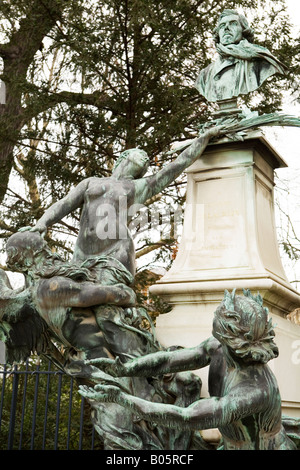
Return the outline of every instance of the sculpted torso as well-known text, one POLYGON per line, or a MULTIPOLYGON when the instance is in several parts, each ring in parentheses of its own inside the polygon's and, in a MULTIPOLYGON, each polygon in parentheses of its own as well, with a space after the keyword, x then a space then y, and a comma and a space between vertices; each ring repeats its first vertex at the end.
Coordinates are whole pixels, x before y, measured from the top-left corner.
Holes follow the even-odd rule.
MULTIPOLYGON (((281 402, 277 384, 268 366, 264 365, 249 365, 245 371, 234 369, 228 370, 224 385, 223 395, 230 393, 232 402, 227 405, 234 410, 234 396, 241 397, 243 389, 250 403, 251 396, 256 394, 259 388, 261 392, 261 398, 257 407, 257 412, 252 414, 248 413, 243 416, 241 411, 237 412, 238 419, 234 420, 228 424, 219 426, 223 437, 226 450, 269 450, 280 449, 285 443, 285 436, 281 424, 281 402)), ((247 410, 247 401, 246 399, 244 409, 247 410)))
POLYGON ((105 255, 113 256, 121 262, 133 274, 135 270, 135 261, 133 241, 127 226, 129 221, 128 209, 134 204, 135 188, 134 182, 130 180, 118 180, 110 178, 95 178, 88 179, 86 191, 84 195, 79 234, 75 245, 74 256, 74 261, 84 261, 88 256, 105 255))
POLYGON ((144 177, 150 161, 144 151, 137 149, 128 150, 126 157, 113 172, 112 176, 107 178, 90 177, 84 180, 68 193, 64 198, 50 206, 31 231, 46 232, 48 227, 58 222, 78 208, 82 210, 80 224, 80 228, 74 251, 73 261, 77 262, 86 261, 88 257, 105 256, 111 256, 121 263, 131 274, 135 275, 135 251, 132 238, 127 226, 146 201, 163 190, 200 156, 211 138, 219 134, 219 127, 209 129, 197 139, 172 162, 165 166, 154 175, 144 177))

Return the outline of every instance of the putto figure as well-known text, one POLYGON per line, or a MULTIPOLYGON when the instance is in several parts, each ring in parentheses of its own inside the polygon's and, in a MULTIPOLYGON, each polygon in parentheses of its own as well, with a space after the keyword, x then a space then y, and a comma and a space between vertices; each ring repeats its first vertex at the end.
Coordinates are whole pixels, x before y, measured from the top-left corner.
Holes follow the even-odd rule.
MULTIPOLYGON (((243 296, 225 291, 224 299, 216 310, 213 323, 213 333, 214 339, 210 339, 196 347, 172 352, 159 352, 133 361, 124 365, 116 364, 115 368, 110 360, 103 360, 103 367, 112 372, 121 373, 125 375, 149 373, 168 373, 180 370, 203 367, 218 349, 218 341, 221 345, 226 365, 220 396, 201 399, 184 408, 166 404, 154 403, 129 395, 114 386, 96 385, 94 389, 81 387, 81 395, 98 400, 117 403, 153 423, 176 429, 210 429, 218 427, 222 435, 224 450, 282 450, 297 449, 295 444, 288 435, 283 425, 281 413, 281 400, 275 376, 267 365, 270 360, 277 357, 278 349, 274 341, 274 333, 272 323, 268 318, 268 311, 263 305, 261 296, 253 297, 249 291, 245 291, 243 296)), ((299 429, 299 419, 295 428, 299 429)))
POLYGON ((246 18, 234 10, 224 10, 219 18, 217 26, 214 32, 214 38, 219 56, 217 60, 201 71, 196 81, 195 85, 199 92, 209 101, 213 102, 227 100, 254 91, 260 87, 266 79, 277 73, 284 74, 288 68, 274 57, 268 49, 257 45, 253 44, 254 36, 254 32, 250 27, 246 18))

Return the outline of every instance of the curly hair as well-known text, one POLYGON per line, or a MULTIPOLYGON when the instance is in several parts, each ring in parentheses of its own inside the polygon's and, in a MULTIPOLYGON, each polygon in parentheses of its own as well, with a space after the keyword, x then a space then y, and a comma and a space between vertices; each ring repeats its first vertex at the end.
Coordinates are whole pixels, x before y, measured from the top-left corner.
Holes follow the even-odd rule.
POLYGON ((18 232, 9 238, 6 246, 7 256, 7 266, 14 271, 25 273, 31 278, 50 278, 56 276, 61 276, 66 277, 78 282, 100 282, 104 285, 114 285, 120 283, 130 285, 134 283, 134 278, 121 262, 111 256, 92 256, 79 263, 65 261, 58 254, 51 251, 46 242, 38 232, 18 232), (40 262, 34 262, 40 257, 40 262))
POLYGON ((232 351, 234 355, 240 358, 245 362, 251 362, 266 363, 270 360, 278 356, 278 348, 274 342, 275 333, 272 321, 268 319, 268 309, 263 306, 261 295, 253 296, 249 290, 244 290, 244 296, 235 295, 235 290, 231 294, 226 290, 224 298, 215 313, 213 325, 213 334, 221 343, 225 345, 232 351))
POLYGON ((236 10, 226 9, 220 14, 218 21, 218 23, 216 27, 213 31, 214 40, 217 45, 220 41, 219 34, 219 23, 221 20, 223 18, 230 15, 234 15, 238 16, 241 25, 243 29, 243 35, 244 39, 246 39, 250 42, 254 42, 254 30, 250 27, 248 22, 245 16, 241 14, 239 14, 236 10))
POLYGON ((18 232, 14 234, 9 238, 6 246, 7 256, 7 267, 15 271, 28 274, 34 277, 40 277, 49 278, 55 276, 65 276, 75 280, 80 280, 95 281, 95 276, 86 268, 69 263, 65 261, 57 254, 51 251, 46 242, 38 232, 18 232), (41 253, 43 256, 43 265, 33 268, 33 259, 36 259, 41 253))

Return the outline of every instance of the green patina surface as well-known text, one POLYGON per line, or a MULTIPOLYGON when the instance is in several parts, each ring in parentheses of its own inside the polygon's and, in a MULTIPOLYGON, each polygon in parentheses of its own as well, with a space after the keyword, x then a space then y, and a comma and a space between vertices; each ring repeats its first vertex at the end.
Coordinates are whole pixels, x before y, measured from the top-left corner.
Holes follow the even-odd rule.
POLYGON ((0 269, 0 296, 1 314, 0 337, 6 342, 7 363, 22 362, 34 352, 50 357, 57 366, 76 378, 81 387, 81 393, 90 401, 94 426, 104 442, 104 449, 149 450, 205 450, 213 448, 202 439, 199 430, 219 427, 223 449, 294 449, 299 441, 300 421, 281 417, 281 401, 275 377, 266 364, 278 354, 271 322, 259 296, 254 297, 246 290, 243 296, 225 292, 224 300, 216 310, 212 337, 194 348, 172 348, 166 351, 156 339, 155 330, 146 309, 137 305, 133 284, 135 274, 135 251, 129 225, 142 204, 161 192, 201 156, 210 141, 226 136, 236 140, 243 139, 247 130, 264 125, 300 126, 300 120, 291 116, 276 114, 262 116, 230 107, 223 112, 224 101, 255 90, 274 73, 285 73, 285 67, 267 50, 253 44, 253 33, 246 19, 232 10, 226 10, 219 20, 215 34, 219 58, 199 75, 195 86, 208 100, 220 102, 221 111, 199 129, 199 137, 183 145, 178 157, 153 175, 146 176, 149 160, 145 152, 139 149, 128 149, 122 155, 109 178, 86 178, 66 196, 48 209, 34 227, 26 227, 9 239, 7 244, 8 268, 24 275, 24 288, 13 290, 5 272, 0 269), (66 262, 50 250, 43 237, 48 228, 79 208, 81 212, 80 228, 71 262, 66 262), (210 365, 209 384, 210 398, 201 399, 201 380, 191 371, 210 365), (125 215, 121 200, 127 208, 136 208, 125 215))

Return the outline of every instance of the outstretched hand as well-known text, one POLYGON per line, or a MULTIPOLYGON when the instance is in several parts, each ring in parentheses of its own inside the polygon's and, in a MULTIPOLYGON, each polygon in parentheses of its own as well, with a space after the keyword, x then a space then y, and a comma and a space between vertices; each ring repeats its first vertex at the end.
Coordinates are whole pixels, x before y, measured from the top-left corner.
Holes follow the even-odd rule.
POLYGON ((226 124, 213 124, 212 122, 211 126, 206 127, 202 132, 204 133, 200 134, 199 138, 207 138, 210 140, 211 140, 216 137, 219 137, 226 134, 227 126, 226 124))
POLYGON ((113 402, 117 403, 120 401, 122 392, 121 389, 116 386, 110 385, 97 384, 94 388, 86 386, 79 386, 79 392, 83 397, 100 402, 113 402))
POLYGON ((26 226, 24 227, 20 227, 22 228, 18 229, 18 233, 19 232, 31 231, 32 229, 32 227, 30 226, 26 226))
POLYGON ((42 237, 44 237, 47 231, 47 227, 43 225, 39 225, 37 223, 34 227, 28 226, 23 227, 18 230, 20 232, 30 231, 35 232, 39 232, 42 237))

